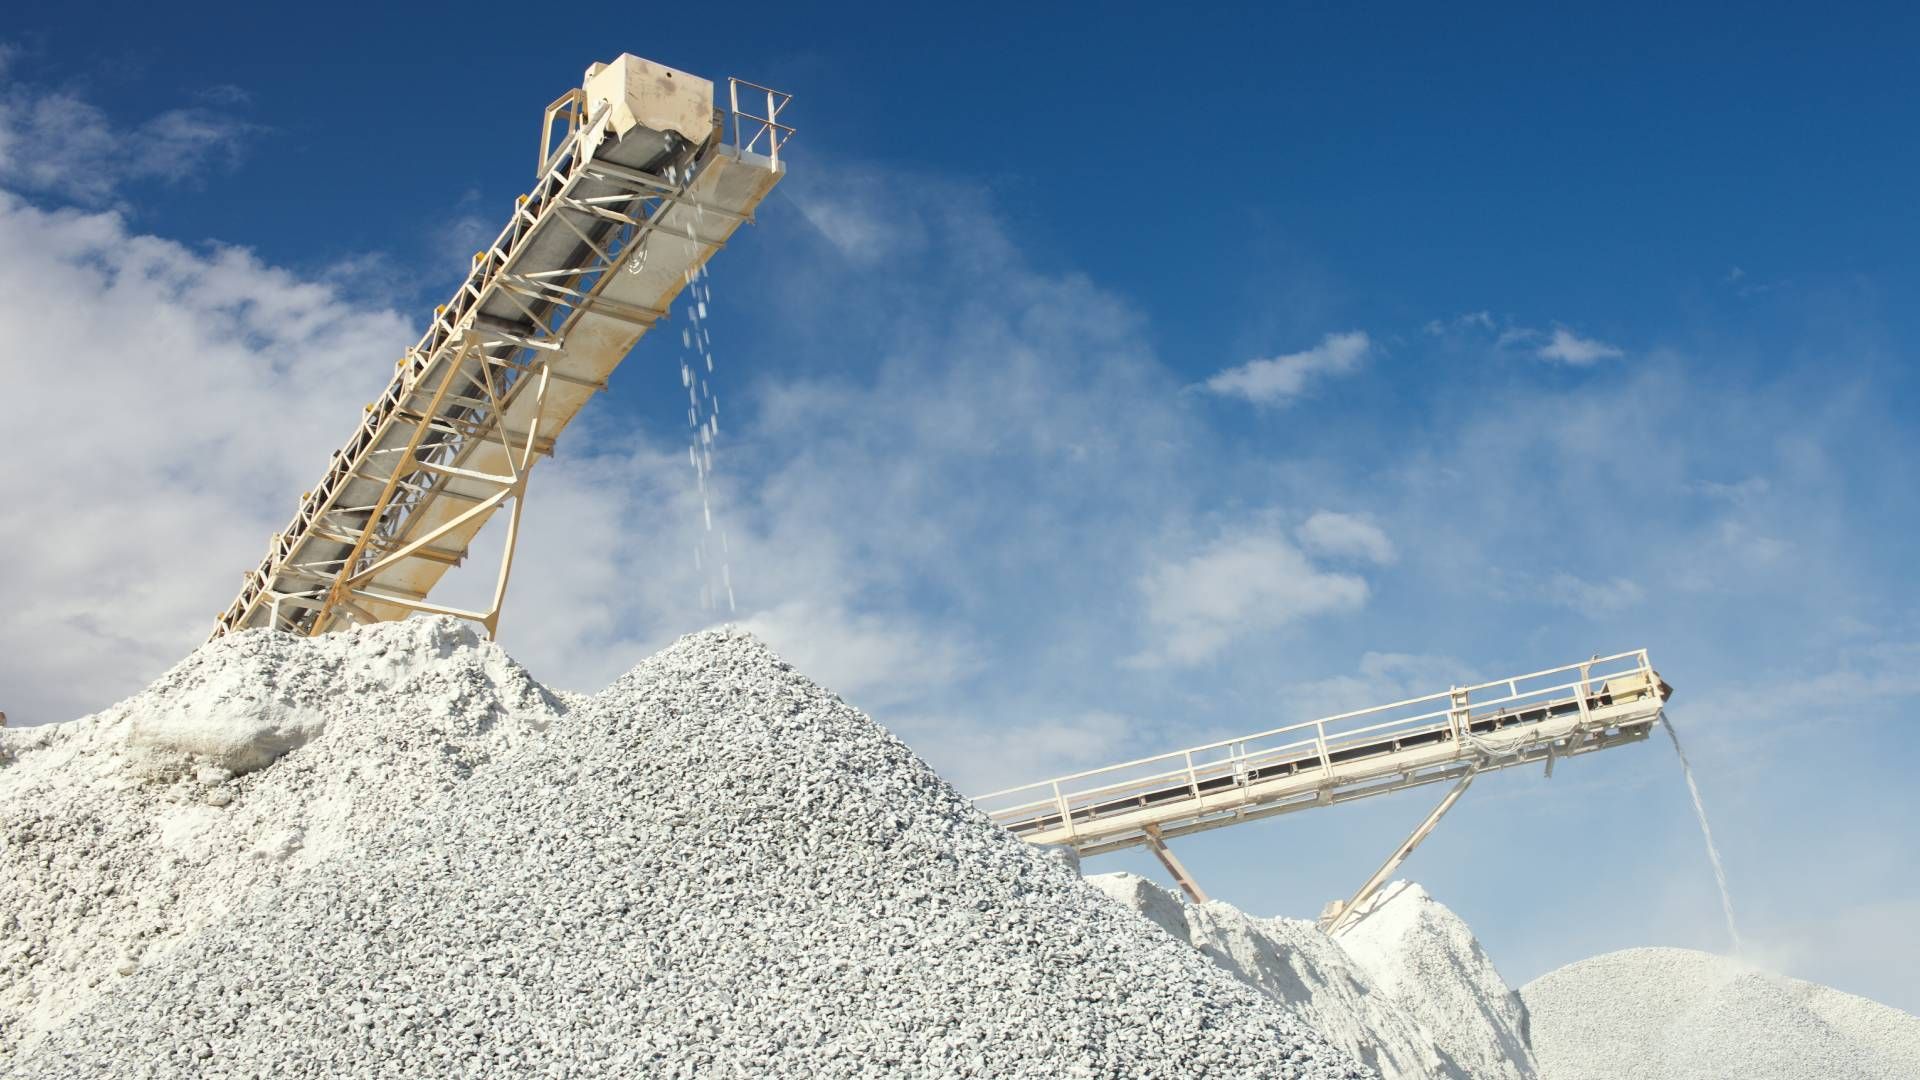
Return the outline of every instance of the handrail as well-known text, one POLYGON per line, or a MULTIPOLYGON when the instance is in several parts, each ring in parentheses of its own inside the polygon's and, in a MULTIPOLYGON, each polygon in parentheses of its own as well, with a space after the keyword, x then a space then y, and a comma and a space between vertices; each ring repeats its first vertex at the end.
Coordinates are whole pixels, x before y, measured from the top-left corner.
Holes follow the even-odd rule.
POLYGON ((755 152, 762 137, 768 140, 768 156, 774 168, 779 169, 779 150, 795 132, 793 128, 778 122, 779 113, 792 101, 792 95, 734 77, 729 77, 729 114, 733 130, 733 145, 742 152, 755 152), (740 103, 740 92, 742 88, 765 94, 766 115, 762 116, 743 110, 740 103), (749 136, 743 141, 742 120, 748 121, 749 136))
POLYGON ((1587 660, 1293 724, 1009 788, 978 797, 980 803, 1045 791, 1055 795, 989 812, 997 817, 1059 801, 1070 803, 1113 795, 1123 790, 1184 780, 1197 788, 1199 778, 1242 772, 1248 764, 1270 759, 1287 750, 1315 744, 1323 764, 1330 763, 1330 753, 1354 744, 1354 740, 1398 728, 1433 724, 1465 706, 1477 717, 1489 710, 1524 702, 1542 704, 1570 696, 1582 703, 1595 692, 1595 684, 1633 674, 1646 674, 1651 686, 1654 675, 1646 649, 1638 649, 1587 660), (1432 702, 1444 702, 1447 707, 1340 730, 1330 730, 1328 726, 1432 702), (1159 771, 1069 792, 1067 784, 1153 766, 1165 766, 1159 771), (1522 690, 1521 683, 1577 672, 1575 679, 1522 690), (1308 736, 1277 746, 1253 747, 1260 740, 1299 732, 1308 736), (1497 688, 1508 690, 1504 696, 1472 701, 1473 692, 1497 688), (1224 748, 1238 748, 1235 752, 1208 760, 1193 759, 1224 748))
MULTIPOLYGON (((596 164, 594 153, 610 108, 605 103, 586 116, 586 95, 576 88, 554 100, 544 111, 539 178, 531 190, 516 201, 513 215, 490 246, 475 256, 468 275, 448 302, 437 309, 419 341, 400 358, 386 387, 368 404, 348 440, 332 454, 321 480, 302 496, 286 528, 270 537, 267 554, 246 573, 238 596, 216 616, 215 637, 245 625, 288 569, 321 564, 292 562, 303 543, 322 529, 322 523, 377 447, 403 406, 418 391, 428 373, 455 359, 455 322, 484 306, 523 252, 530 236, 547 221, 588 168, 613 168, 596 164), (555 145, 556 122, 565 129, 555 145)), ((776 168, 778 151, 794 131, 776 119, 792 96, 752 83, 731 79, 730 95, 736 144, 741 151, 752 149, 765 137, 776 168), (739 109, 740 87, 766 94, 766 117, 739 109), (743 119, 749 123, 747 144, 740 145, 743 119)), ((661 199, 681 200, 693 177, 684 175, 657 182, 661 199)), ((394 522, 406 516, 415 496, 395 496, 391 517, 394 522)), ((342 567, 341 574, 358 568, 342 567)))
POLYGON ((378 434, 451 344, 454 328, 445 314, 460 305, 461 298, 481 296, 495 271, 495 252, 501 265, 509 261, 533 230, 530 226, 547 210, 585 157, 577 152, 583 132, 591 129, 603 119, 607 109, 601 108, 585 125, 573 126, 552 154, 551 163, 529 194, 520 198, 518 209, 489 248, 474 260, 468 275, 447 305, 440 306, 419 341, 404 354, 386 388, 367 408, 347 444, 333 454, 327 474, 315 488, 306 493, 286 529, 275 535, 269 553, 249 575, 240 595, 221 614, 214 636, 238 627, 320 517, 354 475, 357 466, 377 442, 378 434))

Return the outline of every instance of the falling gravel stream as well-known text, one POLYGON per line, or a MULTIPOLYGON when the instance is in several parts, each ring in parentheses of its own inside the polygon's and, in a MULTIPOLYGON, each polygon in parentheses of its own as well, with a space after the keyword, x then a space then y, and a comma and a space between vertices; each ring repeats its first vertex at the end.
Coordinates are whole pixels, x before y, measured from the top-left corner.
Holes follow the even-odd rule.
POLYGON ((1718 888, 1729 935, 1734 953, 1742 951, 1742 942, 1737 928, 1728 884, 1722 859, 1712 834, 1700 791, 1689 761, 1672 722, 1662 713, 1662 723, 1673 745, 1682 766, 1687 786, 1690 792, 1718 888))

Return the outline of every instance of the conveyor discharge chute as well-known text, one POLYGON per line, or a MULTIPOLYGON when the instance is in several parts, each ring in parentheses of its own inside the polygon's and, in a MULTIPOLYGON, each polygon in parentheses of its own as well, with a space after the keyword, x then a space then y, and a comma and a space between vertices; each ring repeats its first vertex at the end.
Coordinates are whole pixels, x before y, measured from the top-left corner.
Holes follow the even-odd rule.
POLYGON ((536 186, 520 199, 494 244, 475 255, 468 277, 448 304, 436 309, 425 336, 397 362, 392 380, 327 468, 219 620, 214 636, 253 626, 313 635, 353 624, 402 618, 414 612, 453 614, 497 629, 530 470, 644 334, 668 315, 672 303, 785 173, 779 155, 791 130, 778 120, 788 95, 729 79, 727 106, 715 108, 713 83, 627 54, 589 69, 583 85, 547 108, 536 186), (475 534, 502 508, 509 512, 506 551, 487 610, 462 610, 429 603, 426 597, 448 569, 463 562, 475 534))
MULTIPOLYGON (((1478 773, 1543 761, 1550 774, 1557 760, 1647 739, 1670 692, 1641 649, 1288 726, 1001 791, 975 800, 994 820, 1030 843, 1068 846, 1084 857, 1141 845, 1156 852, 1189 895, 1204 896, 1167 848, 1167 840, 1203 831, 1435 783, 1460 785, 1376 877, 1397 866, 1478 773)), ((1343 907, 1354 908, 1370 888, 1343 907)))

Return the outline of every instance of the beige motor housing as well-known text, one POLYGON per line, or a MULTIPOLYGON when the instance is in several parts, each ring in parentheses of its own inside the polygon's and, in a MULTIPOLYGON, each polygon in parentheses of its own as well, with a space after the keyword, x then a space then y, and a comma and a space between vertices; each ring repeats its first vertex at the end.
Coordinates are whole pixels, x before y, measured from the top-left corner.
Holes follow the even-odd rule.
POLYGON ((707 140, 714 127, 713 82, 630 54, 622 54, 610 63, 589 66, 582 89, 587 99, 587 116, 595 116, 603 103, 610 104, 609 124, 614 135, 623 135, 637 126, 662 132, 673 131, 697 146, 707 140))

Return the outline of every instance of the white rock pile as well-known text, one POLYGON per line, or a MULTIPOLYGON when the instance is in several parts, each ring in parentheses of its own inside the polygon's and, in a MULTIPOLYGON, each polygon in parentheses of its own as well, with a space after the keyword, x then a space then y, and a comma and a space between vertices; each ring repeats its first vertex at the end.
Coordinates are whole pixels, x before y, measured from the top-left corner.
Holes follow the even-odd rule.
POLYGON ((1760 970, 1729 957, 1669 948, 1632 949, 1575 963, 1535 980, 1518 993, 1509 991, 1465 923, 1413 884, 1396 883, 1380 893, 1358 921, 1331 938, 1309 921, 1253 918, 1220 901, 1196 905, 1133 874, 1108 874, 1088 881, 1279 1003, 1287 1012, 1389 1079, 1494 1077, 1553 1080, 1908 1080, 1920 1077, 1920 1017, 1845 992, 1760 970))
POLYGON ((0 734, 0 1073, 10 1076, 601 1076, 1358 1077, 1364 1070, 1272 1001, 992 825, 890 735, 744 636, 717 631, 686 638, 591 699, 561 699, 456 623, 415 619, 313 641, 252 632, 207 646, 137 698, 76 724, 0 734))
POLYGON ((1465 924, 1415 885, 1395 883, 1336 938, 1304 920, 1252 918, 1223 903, 1194 905, 1125 873, 1080 881, 1072 867, 998 830, 891 736, 743 635, 717 631, 688 637, 592 698, 551 692, 459 622, 415 619, 313 640, 250 632, 206 646, 134 699, 71 725, 0 730, 0 1076, 1070 1077, 1618 1078, 1920 1078, 1920 1017, 1700 952, 1644 948, 1581 961, 1511 993, 1465 924))
POLYGON ((1726 957, 1683 949, 1641 948, 1607 954, 1560 968, 1526 985, 1521 992, 1532 1019, 1533 1045, 1543 1076, 1551 1080, 1720 1080, 1912 1080, 1920 1075, 1920 1017, 1831 988, 1759 970, 1726 957))
POLYGON ((1527 1041, 1525 1012, 1464 923, 1415 884, 1399 882, 1377 894, 1360 920, 1331 938, 1309 920, 1254 918, 1219 900, 1196 906, 1134 874, 1090 876, 1089 881, 1276 1001, 1283 1009, 1390 1080, 1527 1080, 1537 1075, 1527 1041))

